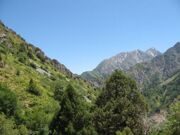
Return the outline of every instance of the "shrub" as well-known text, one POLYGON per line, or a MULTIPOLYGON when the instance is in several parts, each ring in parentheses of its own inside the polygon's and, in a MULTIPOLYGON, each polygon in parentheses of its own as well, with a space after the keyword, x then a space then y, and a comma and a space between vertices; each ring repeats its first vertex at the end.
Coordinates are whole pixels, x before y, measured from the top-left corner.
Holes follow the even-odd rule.
POLYGON ((2 112, 8 116, 14 115, 16 111, 17 107, 17 99, 15 94, 6 87, 3 87, 1 84, 0 86, 0 112, 2 112))
POLYGON ((5 64, 3 60, 3 57, 0 53, 0 68, 4 68, 5 64))
POLYGON ((41 93, 32 79, 31 79, 29 83, 29 85, 27 91, 31 93, 32 94, 37 95, 35 96, 40 96, 41 94, 41 93))
POLYGON ((0 61, 4 60, 3 59, 1 53, 0 56, 0 61))
POLYGON ((28 128, 29 129, 31 130, 31 134, 34 135, 48 135, 49 131, 48 126, 49 122, 48 124, 48 120, 47 116, 49 116, 42 110, 36 110, 36 111, 29 113, 28 116, 27 121, 25 121, 25 124, 28 128))
POLYGON ((34 54, 33 56, 32 52, 29 51, 27 54, 30 59, 34 59, 34 54))
POLYGON ((36 64, 32 63, 30 63, 30 66, 35 69, 37 68, 36 64))
POLYGON ((60 102, 62 101, 64 91, 62 86, 60 84, 56 84, 54 94, 54 98, 60 102))
POLYGON ((43 53, 39 52, 35 55, 43 62, 45 62, 45 57, 43 53))
POLYGON ((16 75, 19 76, 20 76, 20 70, 17 70, 16 75))
POLYGON ((19 135, 18 130, 17 131, 15 123, 11 120, 7 119, 5 115, 4 114, 0 114, 0 134, 3 135, 19 135))
POLYGON ((27 58, 25 54, 24 53, 20 53, 19 55, 18 53, 18 58, 19 62, 26 64, 27 58))
POLYGON ((0 135, 28 135, 28 129, 23 125, 19 125, 21 126, 16 125, 16 123, 12 120, 7 118, 4 114, 0 114, 0 135))
POLYGON ((20 43, 19 52, 27 52, 27 45, 25 44, 21 44, 20 43))

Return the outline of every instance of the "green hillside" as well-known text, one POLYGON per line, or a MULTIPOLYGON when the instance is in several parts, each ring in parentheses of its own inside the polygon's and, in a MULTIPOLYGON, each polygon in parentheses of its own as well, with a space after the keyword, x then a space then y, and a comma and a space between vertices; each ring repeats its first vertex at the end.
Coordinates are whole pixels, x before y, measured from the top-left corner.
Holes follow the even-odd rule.
MULTIPOLYGON (((96 97, 96 93, 92 87, 77 76, 73 75, 66 67, 55 60, 52 60, 46 56, 40 49, 28 43, 13 31, 4 26, 3 23, 0 23, 0 92, 4 89, 10 91, 8 92, 15 96, 17 101, 15 112, 11 117, 7 117, 3 114, 0 114, 0 119, 7 120, 4 124, 9 123, 16 123, 18 126, 23 125, 33 133, 31 134, 37 134, 41 132, 45 133, 48 127, 54 116, 60 108, 58 101, 53 97, 55 97, 54 92, 59 89, 66 90, 67 85, 71 84, 75 89, 77 91, 78 95, 82 97, 85 102, 90 105, 96 97)), ((7 97, 0 94, 0 100, 4 100, 12 97, 7 97)), ((2 94, 7 93, 5 90, 2 94)), ((0 113, 2 108, 0 107, 0 113)), ((6 128, 11 128, 10 126, 6 128)))
POLYGON ((153 111, 161 109, 165 109, 169 107, 173 102, 175 102, 179 101, 180 91, 180 72, 175 73, 173 76, 162 82, 154 85, 152 84, 148 84, 150 85, 145 86, 143 94, 144 94, 146 98, 148 103, 149 103, 150 107, 152 110, 153 111))

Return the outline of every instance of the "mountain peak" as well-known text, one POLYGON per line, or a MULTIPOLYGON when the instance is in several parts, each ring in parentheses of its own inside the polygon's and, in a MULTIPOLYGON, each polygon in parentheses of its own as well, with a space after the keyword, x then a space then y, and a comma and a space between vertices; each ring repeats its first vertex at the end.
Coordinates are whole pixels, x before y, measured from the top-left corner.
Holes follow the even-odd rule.
POLYGON ((177 48, 179 48, 180 46, 180 42, 177 42, 174 47, 177 48))
POLYGON ((104 60, 92 71, 88 72, 84 72, 82 75, 82 77, 86 80, 90 81, 92 83, 96 86, 97 83, 101 84, 106 77, 107 76, 111 74, 114 71, 118 69, 118 70, 122 70, 125 71, 129 69, 133 66, 139 63, 146 62, 150 61, 151 60, 158 55, 161 54, 160 52, 153 48, 152 48, 150 49, 149 49, 145 52, 138 49, 134 50, 135 51, 126 52, 122 52, 108 59, 104 60))
POLYGON ((159 51, 154 48, 151 48, 147 50, 146 51, 147 54, 152 56, 155 57, 161 54, 159 51))

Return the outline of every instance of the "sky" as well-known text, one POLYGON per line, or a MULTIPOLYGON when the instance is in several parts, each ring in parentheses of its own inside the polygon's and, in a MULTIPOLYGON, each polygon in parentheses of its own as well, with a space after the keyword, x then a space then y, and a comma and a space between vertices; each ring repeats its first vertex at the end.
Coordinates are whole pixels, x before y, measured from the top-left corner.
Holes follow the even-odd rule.
POLYGON ((102 60, 110 57, 122 52, 131 51, 137 49, 144 50, 153 47, 163 52, 180 40, 180 0, 0 0, 0 20, 4 22, 6 26, 10 27, 24 38, 27 42, 39 47, 51 58, 56 58, 74 73, 80 74, 85 71, 91 70, 97 66, 102 60))

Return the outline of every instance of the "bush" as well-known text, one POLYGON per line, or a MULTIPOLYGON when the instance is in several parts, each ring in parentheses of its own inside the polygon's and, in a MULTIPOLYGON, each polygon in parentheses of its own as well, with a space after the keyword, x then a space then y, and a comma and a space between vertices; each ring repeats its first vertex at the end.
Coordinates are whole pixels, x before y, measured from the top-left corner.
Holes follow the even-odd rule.
POLYGON ((28 52, 27 54, 30 59, 34 59, 34 56, 32 52, 28 52))
POLYGON ((38 67, 33 63, 30 63, 30 66, 35 69, 38 67))
POLYGON ((54 94, 54 98, 60 102, 62 101, 63 96, 64 92, 63 88, 60 84, 56 84, 54 94))
POLYGON ((8 120, 4 114, 0 114, 0 134, 3 135, 19 135, 18 132, 17 128, 16 130, 16 125, 15 124, 12 120, 8 120))
POLYGON ((7 50, 6 45, 2 44, 0 44, 0 53, 7 54, 7 50))
POLYGON ((47 117, 48 115, 42 110, 36 110, 36 111, 29 113, 28 116, 27 121, 26 119, 25 124, 28 128, 29 129, 31 130, 31 134, 34 135, 48 135, 49 131, 48 126, 49 122, 47 117))
POLYGON ((21 44, 20 43, 19 52, 27 52, 27 45, 25 44, 21 44))
POLYGON ((18 61, 22 63, 26 64, 27 58, 25 54, 24 53, 20 53, 19 55, 18 53, 18 61))
POLYGON ((4 68, 5 64, 3 60, 3 57, 0 53, 0 68, 4 68))
POLYGON ((43 53, 39 52, 35 55, 43 62, 45 62, 45 57, 43 53))
POLYGON ((1 84, 0 86, 0 112, 2 112, 8 116, 14 115, 16 111, 17 107, 17 100, 16 95, 7 88, 2 86, 1 84))
POLYGON ((41 93, 32 79, 31 79, 29 83, 29 85, 27 91, 37 96, 41 96, 41 93))
POLYGON ((8 120, 4 114, 0 114, 0 135, 28 135, 28 131, 27 128, 23 125, 17 126, 15 122, 13 120, 9 119, 8 120))
POLYGON ((19 76, 20 76, 20 70, 17 70, 16 75, 19 76))
POLYGON ((2 55, 0 53, 0 61, 4 60, 3 59, 2 55))

